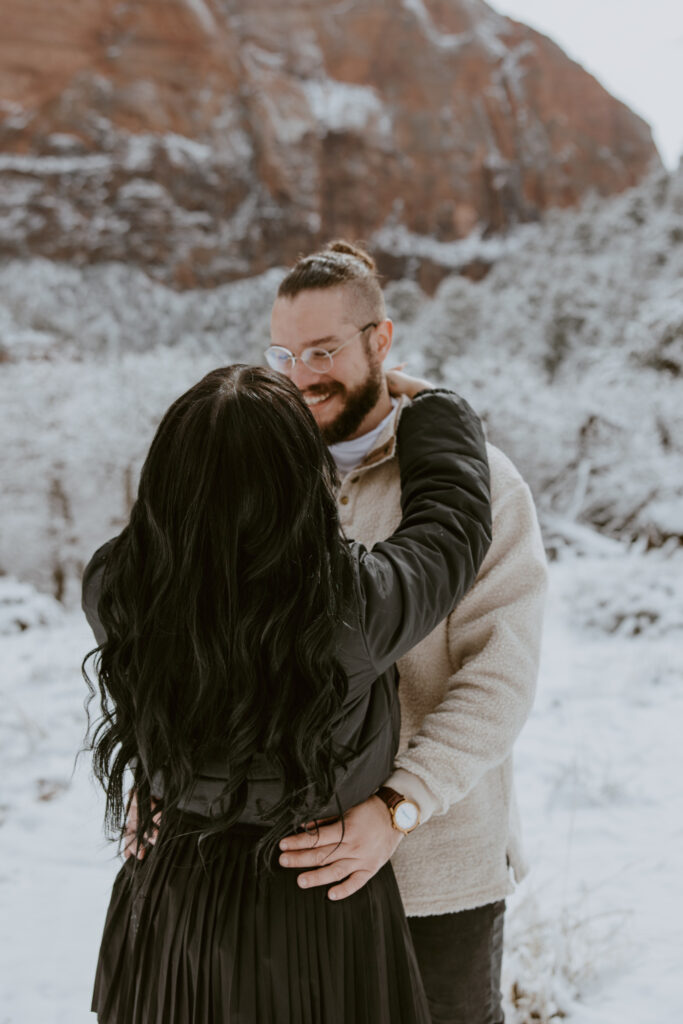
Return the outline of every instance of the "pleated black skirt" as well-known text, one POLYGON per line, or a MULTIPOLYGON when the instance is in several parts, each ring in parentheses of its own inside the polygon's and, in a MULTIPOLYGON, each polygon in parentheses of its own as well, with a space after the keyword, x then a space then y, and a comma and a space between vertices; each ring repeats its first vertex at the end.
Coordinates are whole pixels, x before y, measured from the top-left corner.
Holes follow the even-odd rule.
POLYGON ((327 898, 327 886, 306 891, 297 886, 297 871, 274 866, 272 874, 254 867, 253 848, 262 831, 245 825, 198 843, 197 832, 180 828, 170 841, 158 843, 142 862, 127 860, 116 877, 104 929, 95 978, 92 1009, 103 1024, 333 1024, 429 1024, 430 1016, 403 907, 391 865, 387 864, 357 894, 335 903, 327 898))

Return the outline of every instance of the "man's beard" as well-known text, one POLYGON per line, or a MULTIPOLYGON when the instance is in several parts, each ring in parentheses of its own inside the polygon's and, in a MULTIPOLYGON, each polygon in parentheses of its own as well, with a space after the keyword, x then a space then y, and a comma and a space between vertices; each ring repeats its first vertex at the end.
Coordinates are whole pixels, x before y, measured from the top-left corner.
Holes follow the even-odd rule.
MULTIPOLYGON (((331 393, 346 396, 344 406, 338 415, 329 423, 320 427, 323 439, 328 446, 345 441, 352 435, 356 433, 362 422, 378 402, 381 394, 382 384, 381 364, 369 362, 369 375, 362 384, 350 391, 337 382, 331 393)), ((330 390, 329 384, 324 390, 330 390)))

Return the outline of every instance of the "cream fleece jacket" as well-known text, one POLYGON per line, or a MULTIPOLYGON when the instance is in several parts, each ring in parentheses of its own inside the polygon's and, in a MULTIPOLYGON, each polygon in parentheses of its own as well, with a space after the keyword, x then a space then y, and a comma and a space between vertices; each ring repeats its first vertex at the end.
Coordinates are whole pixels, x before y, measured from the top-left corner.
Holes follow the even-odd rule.
MULTIPOLYGON (((541 536, 530 491, 511 461, 497 448, 488 446, 492 493, 493 540, 474 585, 452 614, 398 663, 402 721, 400 747, 388 785, 416 801, 421 810, 421 825, 401 841, 392 861, 407 914, 417 916, 448 913, 480 906, 504 898, 526 873, 513 782, 512 747, 530 711, 536 684, 547 571, 541 536)), ((406 402, 405 397, 364 462, 343 478, 338 497, 341 522, 346 535, 369 546, 391 534, 400 521, 400 479, 395 436, 397 421, 406 402)))

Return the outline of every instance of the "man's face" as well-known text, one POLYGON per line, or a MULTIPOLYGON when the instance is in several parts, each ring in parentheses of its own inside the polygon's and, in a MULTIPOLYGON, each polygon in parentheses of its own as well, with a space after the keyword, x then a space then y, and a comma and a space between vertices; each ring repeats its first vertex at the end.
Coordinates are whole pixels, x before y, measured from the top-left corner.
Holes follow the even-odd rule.
POLYGON ((357 305, 354 290, 342 285, 329 288, 303 291, 293 298, 283 297, 276 299, 271 316, 271 336, 273 344, 287 348, 294 356, 300 356, 305 349, 313 347, 332 352, 349 339, 349 343, 335 355, 331 369, 321 374, 309 369, 300 359, 289 376, 301 391, 319 426, 327 444, 334 444, 365 432, 365 422, 378 403, 383 392, 384 382, 381 365, 390 345, 391 326, 388 320, 377 328, 370 328, 361 335, 358 330, 367 323, 357 305), (383 337, 384 324, 388 324, 389 343, 385 345, 383 337))

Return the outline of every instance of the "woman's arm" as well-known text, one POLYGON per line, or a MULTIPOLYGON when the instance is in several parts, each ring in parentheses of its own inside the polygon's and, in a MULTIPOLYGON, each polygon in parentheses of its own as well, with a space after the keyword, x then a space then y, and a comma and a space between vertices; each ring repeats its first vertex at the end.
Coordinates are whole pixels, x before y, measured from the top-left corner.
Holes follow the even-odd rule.
POLYGON ((360 617, 368 653, 378 675, 432 631, 449 614, 474 582, 492 539, 488 464, 483 431, 478 417, 464 400, 445 388, 420 392, 400 415, 397 438, 401 483, 402 520, 392 536, 368 550, 359 544, 352 544, 359 584, 360 617))

